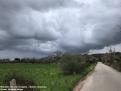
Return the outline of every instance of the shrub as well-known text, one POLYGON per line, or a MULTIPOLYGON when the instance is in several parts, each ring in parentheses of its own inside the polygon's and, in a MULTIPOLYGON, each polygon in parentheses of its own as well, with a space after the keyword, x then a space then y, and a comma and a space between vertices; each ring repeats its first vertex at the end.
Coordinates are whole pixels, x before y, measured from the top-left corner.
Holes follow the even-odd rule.
POLYGON ((60 66, 64 73, 65 74, 77 74, 83 71, 86 66, 87 65, 85 60, 83 60, 80 56, 76 55, 65 55, 61 58, 60 62, 60 66))

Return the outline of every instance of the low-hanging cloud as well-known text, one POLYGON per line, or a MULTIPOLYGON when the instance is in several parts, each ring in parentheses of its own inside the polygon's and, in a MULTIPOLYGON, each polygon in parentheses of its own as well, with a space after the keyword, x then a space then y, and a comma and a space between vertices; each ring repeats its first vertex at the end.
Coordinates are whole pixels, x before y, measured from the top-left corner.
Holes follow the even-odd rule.
MULTIPOLYGON (((23 53, 24 51, 23 56, 37 56, 46 55, 57 51, 68 52, 88 52, 89 50, 98 49, 105 48, 103 47, 121 43, 121 11, 120 13, 121 7, 121 1, 119 0, 65 0, 0 0, 0 49, 1 53, 5 54, 5 52, 8 57, 11 57, 8 51, 22 56, 22 51, 23 53)), ((13 53, 12 56, 13 58, 13 53)))

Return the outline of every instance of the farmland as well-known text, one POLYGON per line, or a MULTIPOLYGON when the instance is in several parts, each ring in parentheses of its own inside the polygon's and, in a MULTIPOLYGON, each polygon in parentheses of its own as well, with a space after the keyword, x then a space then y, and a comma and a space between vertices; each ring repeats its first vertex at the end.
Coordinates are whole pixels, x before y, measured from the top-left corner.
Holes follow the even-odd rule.
POLYGON ((42 91, 72 91, 72 90, 76 83, 88 73, 93 67, 94 66, 91 66, 85 69, 85 71, 79 74, 71 75, 64 75, 62 71, 58 65, 56 64, 33 64, 17 63, 13 64, 7 63, 9 64, 0 64, 0 84, 3 85, 4 85, 3 83, 6 78, 6 76, 10 76, 14 73, 18 74, 19 76, 19 74, 29 79, 33 80, 36 85, 37 83, 37 86, 45 86, 48 88, 42 88, 38 90, 42 91))

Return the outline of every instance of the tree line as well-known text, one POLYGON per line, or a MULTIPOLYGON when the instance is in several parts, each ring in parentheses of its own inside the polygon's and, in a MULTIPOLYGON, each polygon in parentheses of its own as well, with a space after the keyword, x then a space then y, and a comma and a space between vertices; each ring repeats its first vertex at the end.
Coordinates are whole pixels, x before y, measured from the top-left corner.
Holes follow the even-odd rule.
POLYGON ((59 64, 59 67, 60 65, 62 69, 65 70, 65 74, 67 71, 67 73, 71 73, 75 72, 77 73, 81 71, 78 69, 84 69, 82 68, 89 66, 87 65, 96 64, 98 62, 103 62, 103 63, 112 67, 120 71, 121 71, 121 53, 119 52, 114 52, 110 50, 108 53, 100 54, 90 54, 92 55, 86 54, 69 54, 67 53, 62 55, 50 56, 42 58, 16 58, 14 60, 6 59, 0 59, 0 63, 6 64, 7 63, 28 63, 37 64, 35 63, 39 64, 37 63, 41 64, 45 64, 52 63, 59 64), (70 69, 71 72, 69 72, 70 69), (68 69, 68 72, 67 70, 68 69))

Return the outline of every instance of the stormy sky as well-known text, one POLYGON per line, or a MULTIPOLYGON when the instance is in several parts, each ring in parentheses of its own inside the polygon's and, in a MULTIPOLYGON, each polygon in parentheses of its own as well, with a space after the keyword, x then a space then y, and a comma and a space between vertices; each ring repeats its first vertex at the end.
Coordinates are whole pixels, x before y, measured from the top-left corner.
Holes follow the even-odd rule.
POLYGON ((0 57, 39 57, 54 53, 54 52, 59 51, 73 53, 81 53, 96 50, 103 50, 108 46, 117 46, 117 52, 121 47, 120 45, 121 41, 121 0, 0 0, 0 57))

